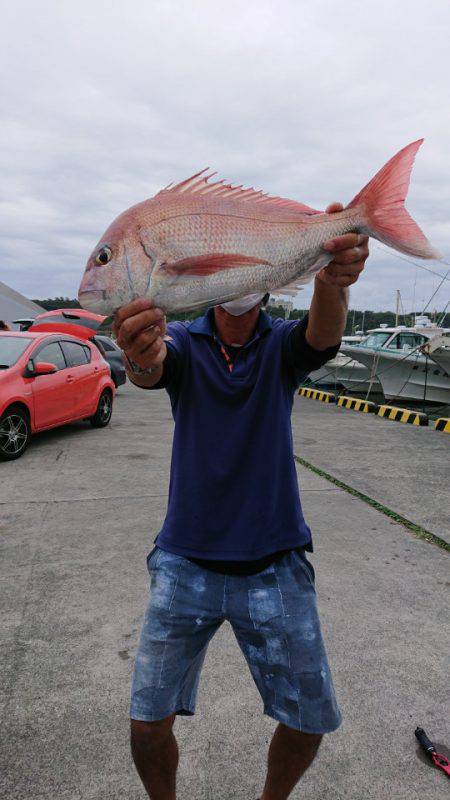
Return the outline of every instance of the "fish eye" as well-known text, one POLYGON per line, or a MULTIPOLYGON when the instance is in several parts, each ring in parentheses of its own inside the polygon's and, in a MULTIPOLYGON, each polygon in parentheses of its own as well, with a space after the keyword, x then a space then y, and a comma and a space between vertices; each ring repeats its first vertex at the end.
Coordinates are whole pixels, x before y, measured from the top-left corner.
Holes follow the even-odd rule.
POLYGON ((103 246, 95 258, 95 262, 100 265, 105 265, 111 260, 112 256, 112 252, 110 248, 106 246, 103 246))

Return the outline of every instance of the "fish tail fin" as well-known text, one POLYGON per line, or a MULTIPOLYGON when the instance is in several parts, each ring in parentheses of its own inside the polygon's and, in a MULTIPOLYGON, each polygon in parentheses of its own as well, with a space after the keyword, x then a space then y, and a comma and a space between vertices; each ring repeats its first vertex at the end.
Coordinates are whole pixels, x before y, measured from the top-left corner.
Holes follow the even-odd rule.
POLYGON ((410 176, 416 153, 424 140, 419 139, 404 148, 388 161, 385 165, 357 195, 347 207, 350 208, 358 206, 362 207, 366 223, 366 230, 368 234, 401 252, 426 259, 438 259, 442 256, 430 243, 405 208, 404 205, 409 185, 410 176))

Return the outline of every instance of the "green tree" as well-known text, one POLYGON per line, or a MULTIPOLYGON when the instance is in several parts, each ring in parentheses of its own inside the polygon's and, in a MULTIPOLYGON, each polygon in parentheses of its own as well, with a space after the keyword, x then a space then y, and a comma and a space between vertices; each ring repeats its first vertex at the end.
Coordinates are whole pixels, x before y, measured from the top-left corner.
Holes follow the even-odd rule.
POLYGON ((77 299, 71 299, 67 297, 58 297, 54 298, 49 298, 41 300, 39 299, 32 300, 46 310, 55 310, 61 308, 81 308, 80 304, 77 299))
MULTIPOLYGON (((395 313, 391 311, 377 311, 365 310, 365 311, 350 309, 348 314, 345 332, 348 336, 358 330, 367 330, 379 327, 383 323, 390 327, 395 325, 395 313)), ((53 310, 61 308, 80 308, 79 300, 61 296, 59 297, 33 300, 46 310, 53 310)), ((207 306, 193 311, 171 313, 167 315, 168 321, 178 321, 192 320, 204 314, 207 308, 207 306)), ((450 311, 441 311, 426 312, 432 320, 438 322, 443 327, 450 327, 450 311)), ((266 310, 273 317, 285 318, 287 312, 280 306, 269 306, 266 310)), ((301 319, 307 313, 308 309, 293 309, 287 317, 291 320, 301 319)), ((400 316, 399 324, 410 326, 414 324, 414 317, 412 313, 400 316)))
POLYGON ((285 319, 286 317, 286 310, 281 306, 276 306, 270 305, 266 307, 266 309, 267 313, 273 318, 280 318, 285 319))

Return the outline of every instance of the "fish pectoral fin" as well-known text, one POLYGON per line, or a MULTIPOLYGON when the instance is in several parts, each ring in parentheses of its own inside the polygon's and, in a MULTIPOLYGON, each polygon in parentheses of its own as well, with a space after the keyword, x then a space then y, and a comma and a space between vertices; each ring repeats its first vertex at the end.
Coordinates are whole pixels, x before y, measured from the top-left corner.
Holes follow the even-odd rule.
POLYGON ((262 266, 269 265, 269 262, 255 257, 247 256, 242 254, 213 253, 204 255, 194 256, 171 263, 167 262, 161 265, 160 269, 166 271, 168 274, 180 276, 206 276, 220 271, 254 265, 262 266))

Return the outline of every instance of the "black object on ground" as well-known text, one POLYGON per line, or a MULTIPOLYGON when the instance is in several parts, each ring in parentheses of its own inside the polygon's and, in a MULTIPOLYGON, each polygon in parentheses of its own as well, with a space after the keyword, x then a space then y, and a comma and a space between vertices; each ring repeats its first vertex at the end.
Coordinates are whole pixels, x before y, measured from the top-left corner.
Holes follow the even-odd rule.
POLYGON ((427 736, 423 728, 417 727, 415 731, 415 735, 420 745, 424 751, 429 757, 435 766, 439 768, 446 773, 449 778, 450 776, 450 760, 444 755, 437 753, 436 749, 434 745, 427 736))

